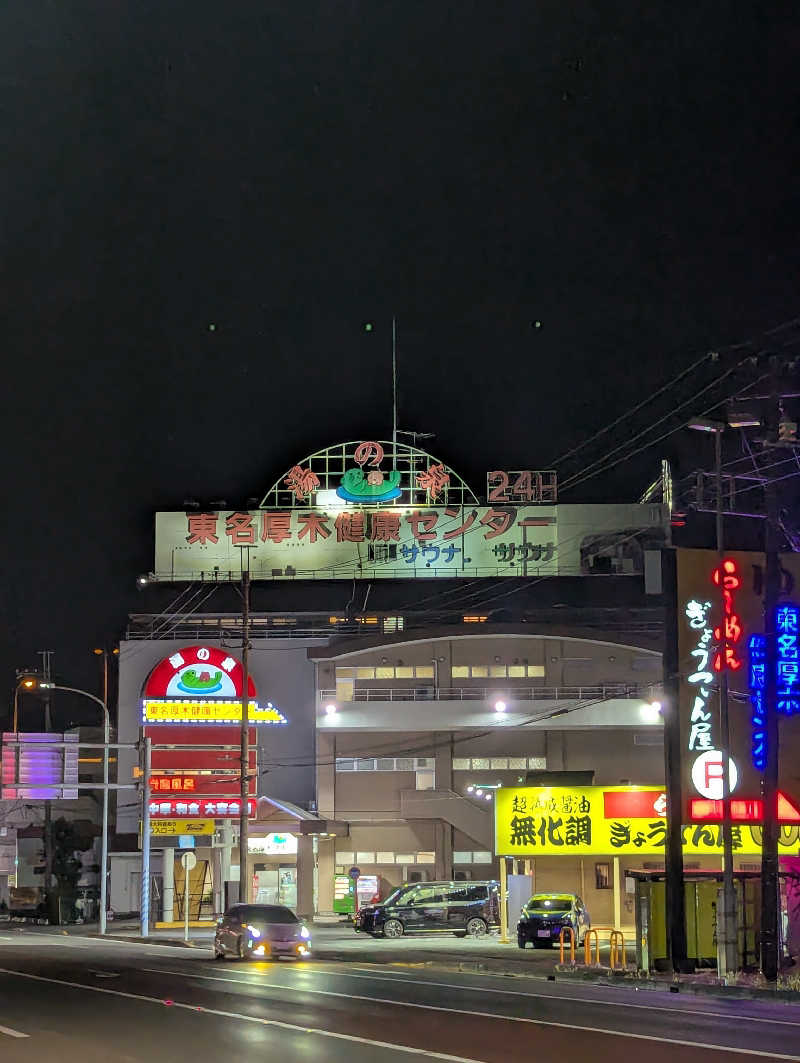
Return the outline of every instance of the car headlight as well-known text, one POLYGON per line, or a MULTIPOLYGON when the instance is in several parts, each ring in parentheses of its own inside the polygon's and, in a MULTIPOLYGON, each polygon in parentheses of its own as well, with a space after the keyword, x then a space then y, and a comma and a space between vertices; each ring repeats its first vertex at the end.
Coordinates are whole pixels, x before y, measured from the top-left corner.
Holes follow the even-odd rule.
POLYGON ((300 937, 306 940, 310 939, 310 931, 303 925, 300 930, 300 937))
POLYGON ((260 929, 252 926, 245 927, 252 938, 260 938, 262 933, 260 929))

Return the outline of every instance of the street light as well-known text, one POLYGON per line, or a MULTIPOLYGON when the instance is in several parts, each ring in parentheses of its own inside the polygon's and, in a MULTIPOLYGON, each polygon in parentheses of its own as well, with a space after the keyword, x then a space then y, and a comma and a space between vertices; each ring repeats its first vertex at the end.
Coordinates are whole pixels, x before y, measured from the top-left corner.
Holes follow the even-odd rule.
POLYGON ((737 967, 737 937, 736 898, 733 874, 733 843, 730 798, 730 750, 728 662, 728 639, 725 608, 725 581, 722 577, 722 565, 724 557, 723 491, 722 460, 722 435, 726 428, 725 422, 698 417, 689 421, 690 429, 714 434, 715 452, 716 507, 716 542, 720 565, 719 589, 721 596, 720 631, 721 637, 719 683, 720 721, 720 751, 722 755, 722 823, 723 857, 723 908, 722 929, 725 970, 724 975, 734 973, 737 967))
POLYGON ((494 708, 496 713, 501 714, 505 713, 507 709, 507 705, 505 701, 499 698, 494 704, 494 708))

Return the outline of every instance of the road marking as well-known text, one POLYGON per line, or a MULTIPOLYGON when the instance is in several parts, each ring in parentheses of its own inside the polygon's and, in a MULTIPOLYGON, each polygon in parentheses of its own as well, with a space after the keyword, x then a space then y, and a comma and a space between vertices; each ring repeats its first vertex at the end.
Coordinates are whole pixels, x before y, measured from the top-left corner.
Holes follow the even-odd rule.
POLYGON ((14 1038, 28 1038, 30 1035, 5 1026, 0 1025, 0 1034, 2 1034, 14 1038))
MULTIPOLYGON (((258 1025, 331 1038, 444 1061, 444 1063, 483 1063, 476 1059, 391 1043, 359 1036, 293 1024, 281 1021, 210 1008, 206 1008, 171 1000, 171 1006, 193 1012, 253 1023, 258 1025)), ((165 1001, 159 998, 31 974, 26 972, 0 968, 0 974, 12 975, 40 982, 55 984, 77 989, 165 1006, 165 1001)), ((19 1038, 29 1036, 0 1026, 0 1031, 19 1038)), ((772 1056, 776 1059, 796 1059, 799 1057, 788 1057, 772 1056)))
MULTIPOLYGON (((354 974, 338 971, 329 973, 326 977, 344 977, 386 981, 396 984, 405 984, 470 991, 520 997, 538 1000, 588 1004, 603 1007, 616 1007, 660 1013, 673 1013, 688 1017, 693 1016, 729 1019, 735 1017, 737 1021, 746 1021, 771 1025, 800 1026, 800 1020, 774 1019, 742 1014, 738 1011, 721 1012, 663 1006, 656 1004, 642 1004, 593 998, 544 993, 530 993, 518 990, 478 986, 472 986, 421 980, 354 974)), ((267 983, 220 976, 208 976, 185 971, 171 971, 143 968, 137 968, 145 972, 203 979, 214 978, 218 980, 247 985, 263 985, 267 983)), ((324 974, 320 971, 304 968, 299 973, 309 975, 324 974)), ((300 987, 295 985, 285 985, 286 990, 297 991, 300 987)), ((304 988, 300 991, 316 992, 304 988)))

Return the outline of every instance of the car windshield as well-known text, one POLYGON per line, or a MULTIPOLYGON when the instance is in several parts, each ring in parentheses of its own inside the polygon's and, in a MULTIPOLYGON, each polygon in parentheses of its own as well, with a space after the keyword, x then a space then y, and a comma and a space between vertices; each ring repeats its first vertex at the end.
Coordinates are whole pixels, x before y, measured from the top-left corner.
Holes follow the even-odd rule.
POLYGON ((540 896, 533 896, 528 903, 528 907, 538 909, 543 909, 558 912, 566 912, 571 910, 572 904, 571 899, 564 897, 558 897, 540 896))
POLYGON ((415 887, 400 887, 391 894, 381 904, 388 905, 400 905, 407 904, 410 899, 410 895, 414 893, 415 887))
POLYGON ((255 922, 267 924, 293 924, 299 922, 297 916, 288 908, 281 906, 263 905, 265 906, 249 906, 241 910, 240 914, 243 922, 255 922))

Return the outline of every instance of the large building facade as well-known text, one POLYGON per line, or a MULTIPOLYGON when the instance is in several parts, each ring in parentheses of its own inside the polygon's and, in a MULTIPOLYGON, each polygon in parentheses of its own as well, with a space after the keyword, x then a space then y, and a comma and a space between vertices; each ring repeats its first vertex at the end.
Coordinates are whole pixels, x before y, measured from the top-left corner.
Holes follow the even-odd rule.
MULTIPOLYGON (((151 811, 163 841, 164 912, 173 914, 170 830, 184 829, 190 809, 206 824, 197 839, 209 909, 223 906, 227 883, 241 881, 229 774, 238 768, 233 738, 207 729, 213 724, 238 727, 242 694, 225 685, 240 666, 243 630, 237 587, 246 568, 253 579, 250 668, 254 703, 273 706, 280 717, 253 723, 251 858, 243 891, 254 897, 294 901, 303 914, 340 909, 339 883, 355 867, 384 894, 403 881, 497 876, 494 804, 513 787, 640 788, 653 805, 636 814, 615 801, 614 839, 599 850, 564 814, 527 818, 517 868, 531 874, 536 888, 579 891, 599 924, 631 923, 624 871, 663 867, 663 723, 658 709, 664 624, 659 552, 669 542, 669 514, 662 505, 562 506, 552 473, 489 472, 485 497, 479 498, 451 468, 421 450, 396 444, 350 443, 308 455, 275 483, 255 510, 195 507, 156 518, 156 562, 146 581, 153 611, 133 615, 120 654, 119 735, 124 743, 146 731, 161 748, 195 744, 197 752, 164 753, 157 765, 151 811), (186 801, 184 775, 204 791, 206 803, 186 801), (156 672, 179 686, 153 687, 156 672)), ((712 836, 690 847, 689 865, 719 868, 720 849, 712 836)), ((140 809, 132 803, 118 814, 117 832, 133 837, 139 831, 140 809)), ((743 851, 738 866, 751 866, 755 858, 743 851)), ((125 777, 137 767, 120 758, 125 777)))

